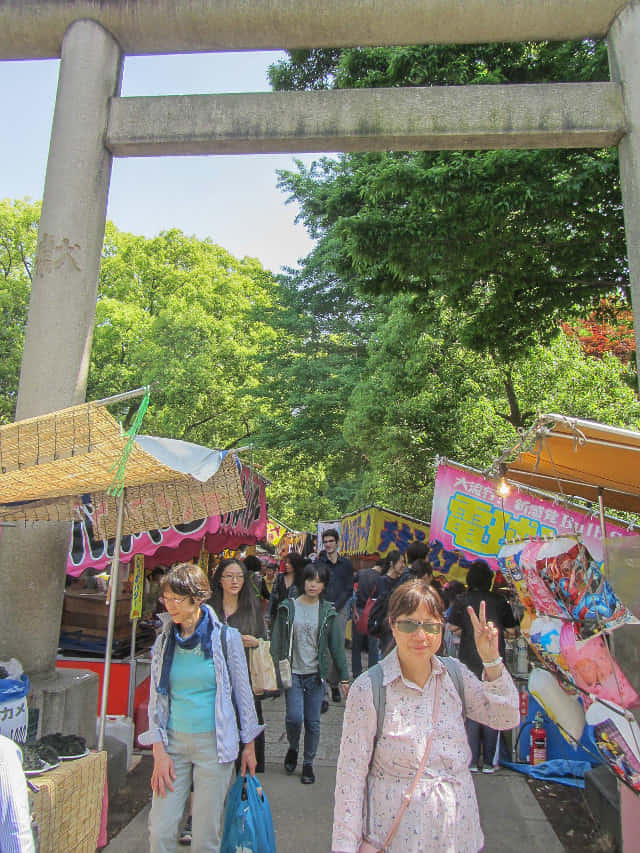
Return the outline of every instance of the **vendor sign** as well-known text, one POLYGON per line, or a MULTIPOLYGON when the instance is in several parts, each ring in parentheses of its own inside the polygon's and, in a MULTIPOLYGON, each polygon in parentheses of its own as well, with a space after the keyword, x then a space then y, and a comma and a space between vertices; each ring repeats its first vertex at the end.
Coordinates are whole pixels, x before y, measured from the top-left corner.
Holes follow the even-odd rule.
POLYGON ((404 553, 411 542, 416 541, 429 542, 429 523, 378 506, 372 505, 362 510, 343 517, 341 521, 341 530, 340 553, 355 555, 379 553, 383 557, 388 551, 396 549, 404 553))
POLYGON ((266 540, 270 545, 277 546, 280 542, 282 538, 287 532, 289 529, 285 525, 270 518, 267 518, 267 529, 266 540))
POLYGON ((144 584, 144 555, 138 553, 133 560, 133 573, 131 602, 130 615, 131 620, 141 618, 142 612, 144 584))
MULTIPOLYGON (((437 471, 431 523, 431 541, 441 545, 445 552, 458 552, 468 560, 485 559, 494 569, 498 568, 497 555, 502 543, 526 538, 580 535, 581 540, 598 564, 604 559, 599 518, 578 509, 561 506, 552 500, 532 496, 513 487, 503 500, 496 492, 495 484, 469 469, 441 463, 437 471)), ((607 521, 607 535, 611 537, 629 535, 627 529, 607 521)))
MULTIPOLYGON (((247 505, 242 509, 228 513, 173 526, 121 537, 120 562, 126 563, 132 560, 135 554, 141 554, 147 557, 146 565, 169 564, 176 561, 192 559, 200 554, 203 539, 208 553, 219 553, 225 548, 233 548, 265 538, 267 527, 265 481, 247 466, 242 464, 241 479, 247 505)), ((83 522, 74 522, 67 565, 67 574, 77 576, 88 567, 101 569, 107 566, 113 558, 115 539, 103 540, 95 538, 91 509, 88 505, 83 522)))

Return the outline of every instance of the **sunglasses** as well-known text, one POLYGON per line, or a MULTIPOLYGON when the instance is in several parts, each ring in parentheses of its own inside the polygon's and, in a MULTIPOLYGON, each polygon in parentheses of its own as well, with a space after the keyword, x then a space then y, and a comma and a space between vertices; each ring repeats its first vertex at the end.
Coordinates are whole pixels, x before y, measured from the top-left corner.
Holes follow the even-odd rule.
POLYGON ((420 628, 427 634, 437 635, 441 632, 443 625, 438 622, 420 621, 408 619, 400 619, 402 620, 397 620, 395 624, 399 631, 409 634, 414 633, 420 628))

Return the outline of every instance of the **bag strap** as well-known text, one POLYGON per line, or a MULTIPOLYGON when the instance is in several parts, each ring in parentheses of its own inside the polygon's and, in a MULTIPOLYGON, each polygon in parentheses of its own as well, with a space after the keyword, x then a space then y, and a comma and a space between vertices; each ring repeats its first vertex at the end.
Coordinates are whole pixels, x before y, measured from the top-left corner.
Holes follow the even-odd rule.
POLYGON ((221 643, 223 655, 229 678, 231 693, 232 704, 233 704, 236 714, 237 719, 239 720, 239 714, 233 688, 233 681, 231 675, 231 670, 229 665, 228 652, 228 641, 227 636, 229 627, 225 622, 221 626, 221 643))
MULTIPOLYGON (((291 619, 289 640, 288 659, 290 662, 292 658, 292 650, 294 629, 295 613, 295 603, 292 603, 293 615, 291 619)), ((295 602, 295 599, 292 599, 292 602, 295 602)))
POLYGON ((389 847, 405 812, 409 805, 418 783, 423 773, 435 734, 436 725, 439 709, 439 699, 441 679, 436 677, 436 688, 435 692, 432 719, 432 730, 427 742, 423 756, 416 774, 410 787, 405 793, 402 798, 402 803, 388 834, 382 847, 382 851, 386 851, 389 847))
POLYGON ((375 751, 376 744, 382 734, 386 708, 386 689, 383 684, 383 671, 381 663, 377 663, 366 671, 370 680, 374 707, 376 711, 377 721, 376 732, 374 740, 373 751, 375 751))
POLYGON ((466 709, 466 705, 462 675, 459 663, 457 659, 449 656, 438 657, 438 660, 442 663, 454 684, 462 703, 462 713, 465 720, 467 716, 466 709))

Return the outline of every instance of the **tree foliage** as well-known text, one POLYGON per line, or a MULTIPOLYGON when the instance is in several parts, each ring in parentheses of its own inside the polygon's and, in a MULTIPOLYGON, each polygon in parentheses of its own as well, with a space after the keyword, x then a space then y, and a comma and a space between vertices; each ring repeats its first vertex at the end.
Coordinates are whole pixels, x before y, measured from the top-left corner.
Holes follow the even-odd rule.
MULTIPOLYGON (((488 347, 510 358, 541 339, 551 340, 561 319, 590 311, 604 294, 627 291, 628 278, 616 151, 505 151, 465 152, 396 152, 344 155, 336 160, 324 157, 307 169, 299 163, 297 172, 280 172, 280 186, 300 205, 300 217, 313 237, 331 239, 334 250, 333 270, 344 282, 356 278, 363 293, 389 295, 399 292, 442 295, 450 306, 464 311, 464 324, 459 331, 465 343, 480 353, 488 347)), ((606 49, 603 42, 586 41, 577 43, 377 48, 299 52, 270 71, 275 87, 378 87, 541 82, 608 79, 606 49)))

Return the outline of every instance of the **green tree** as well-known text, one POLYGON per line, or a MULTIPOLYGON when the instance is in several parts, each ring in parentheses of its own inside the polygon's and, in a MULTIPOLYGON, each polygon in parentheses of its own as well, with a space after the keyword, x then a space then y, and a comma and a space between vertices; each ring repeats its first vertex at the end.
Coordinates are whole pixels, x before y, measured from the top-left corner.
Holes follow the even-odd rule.
MULTIPOLYGON (((450 306, 462 310, 461 339, 478 352, 488 349, 510 358, 540 340, 552 338, 560 321, 572 314, 585 314, 605 294, 628 289, 628 278, 616 151, 504 151, 468 152, 396 152, 344 155, 337 160, 324 158, 307 169, 298 163, 298 172, 280 172, 280 185, 300 206, 300 217, 313 237, 330 239, 335 249, 333 269, 344 282, 356 277, 363 293, 389 295, 401 292, 443 295, 450 306)), ((299 52, 270 70, 275 87, 358 87, 512 83, 608 79, 605 43, 585 41, 579 43, 408 47, 299 52)))
POLYGON ((5 199, 0 201, 0 423, 8 423, 14 419, 27 313, 31 284, 33 262, 35 254, 40 207, 40 203, 33 203, 28 200, 14 201, 5 199))

